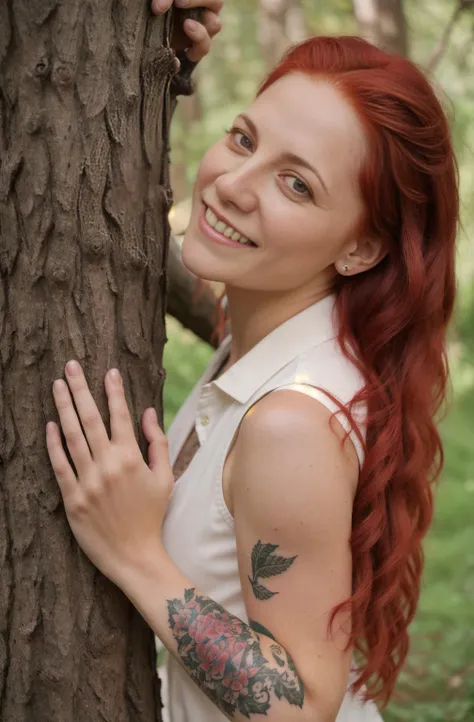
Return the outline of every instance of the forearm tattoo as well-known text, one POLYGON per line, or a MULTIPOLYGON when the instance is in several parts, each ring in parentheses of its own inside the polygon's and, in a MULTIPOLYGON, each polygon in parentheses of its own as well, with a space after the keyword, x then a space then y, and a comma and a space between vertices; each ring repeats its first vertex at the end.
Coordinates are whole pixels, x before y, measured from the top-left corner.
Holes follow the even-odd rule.
POLYGON ((238 712, 248 719, 252 713, 266 715, 275 699, 283 700, 302 708, 304 700, 304 688, 291 657, 276 641, 270 647, 271 659, 267 659, 262 652, 260 636, 241 620, 207 597, 195 594, 195 589, 185 589, 184 598, 168 600, 169 626, 176 642, 179 656, 190 676, 215 704, 231 718, 238 712))
POLYGON ((297 557, 287 557, 279 556, 273 553, 277 549, 279 545, 263 543, 259 540, 252 549, 251 557, 252 571, 252 577, 248 576, 255 597, 259 600, 268 600, 279 592, 272 592, 265 586, 258 582, 259 578, 265 579, 269 577, 281 574, 291 566, 297 557))

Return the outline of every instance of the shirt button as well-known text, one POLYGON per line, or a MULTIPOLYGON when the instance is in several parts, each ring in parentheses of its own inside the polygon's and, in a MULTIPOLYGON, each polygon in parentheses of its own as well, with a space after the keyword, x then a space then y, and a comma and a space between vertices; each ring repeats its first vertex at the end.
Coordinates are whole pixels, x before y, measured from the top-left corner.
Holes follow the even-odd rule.
POLYGON ((206 415, 201 418, 201 422, 203 426, 207 426, 210 422, 210 418, 206 415))

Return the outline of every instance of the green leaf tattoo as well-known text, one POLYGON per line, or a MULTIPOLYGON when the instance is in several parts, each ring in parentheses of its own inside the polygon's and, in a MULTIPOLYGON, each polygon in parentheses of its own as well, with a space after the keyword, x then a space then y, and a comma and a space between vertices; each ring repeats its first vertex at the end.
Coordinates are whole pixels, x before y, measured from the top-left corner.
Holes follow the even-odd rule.
POLYGON ((272 592, 263 585, 258 582, 259 578, 267 578, 281 574, 291 566, 297 557, 285 557, 274 554, 279 545, 269 544, 264 544, 259 540, 254 546, 251 554, 252 574, 253 578, 249 577, 254 595, 258 600, 267 600, 279 592, 272 592))
POLYGON ((247 718, 254 714, 266 715, 275 700, 286 700, 289 704, 304 707, 304 687, 291 657, 275 640, 270 649, 269 660, 264 656, 261 645, 261 639, 258 632, 274 639, 270 632, 256 622, 251 625, 257 627, 256 631, 209 598, 196 594, 195 589, 185 589, 184 598, 168 600, 169 625, 176 643, 179 656, 189 675, 216 706, 232 719, 237 712, 247 718))
POLYGON ((249 622, 249 626, 258 634, 262 634, 266 636, 275 641, 276 641, 275 638, 270 631, 261 624, 260 623, 250 619, 249 622))

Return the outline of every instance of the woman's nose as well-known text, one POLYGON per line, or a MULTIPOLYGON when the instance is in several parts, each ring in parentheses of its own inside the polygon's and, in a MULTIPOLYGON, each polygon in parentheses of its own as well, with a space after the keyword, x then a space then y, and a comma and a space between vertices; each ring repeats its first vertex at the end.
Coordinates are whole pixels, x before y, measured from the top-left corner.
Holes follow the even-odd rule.
POLYGON ((251 178, 242 168, 236 171, 224 173, 217 178, 215 182, 216 191, 220 201, 224 205, 230 204, 235 206, 243 212, 248 213, 254 210, 257 204, 257 199, 256 178, 251 178))

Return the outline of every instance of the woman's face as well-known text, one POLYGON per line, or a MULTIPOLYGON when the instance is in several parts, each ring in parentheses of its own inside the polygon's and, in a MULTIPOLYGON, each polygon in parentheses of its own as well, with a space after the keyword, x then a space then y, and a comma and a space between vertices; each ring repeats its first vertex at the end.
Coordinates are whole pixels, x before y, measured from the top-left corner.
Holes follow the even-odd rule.
POLYGON ((331 286, 335 273, 334 264, 357 240, 354 234, 360 220, 363 208, 358 186, 358 176, 365 150, 364 133, 356 114, 337 89, 325 81, 297 73, 285 76, 262 93, 244 114, 238 116, 231 131, 207 152, 201 163, 195 186, 191 218, 183 243, 183 263, 196 275, 242 289, 278 292, 317 285, 319 289, 331 286))

